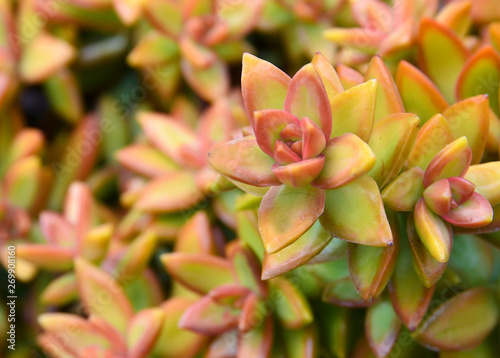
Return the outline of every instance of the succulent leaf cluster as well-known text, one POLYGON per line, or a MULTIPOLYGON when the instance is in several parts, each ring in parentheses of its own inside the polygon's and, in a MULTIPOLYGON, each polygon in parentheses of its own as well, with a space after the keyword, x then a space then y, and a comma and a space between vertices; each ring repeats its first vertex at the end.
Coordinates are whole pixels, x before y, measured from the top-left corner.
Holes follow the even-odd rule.
POLYGON ((15 278, 15 295, 0 285, 0 357, 109 358, 352 358, 387 357, 422 358, 497 357, 500 350, 500 5, 494 0, 268 0, 0 0, 0 257, 2 277, 15 278), (5 300, 16 295, 15 351, 9 338, 11 310, 5 300), (10 269, 15 250, 15 273, 10 269))

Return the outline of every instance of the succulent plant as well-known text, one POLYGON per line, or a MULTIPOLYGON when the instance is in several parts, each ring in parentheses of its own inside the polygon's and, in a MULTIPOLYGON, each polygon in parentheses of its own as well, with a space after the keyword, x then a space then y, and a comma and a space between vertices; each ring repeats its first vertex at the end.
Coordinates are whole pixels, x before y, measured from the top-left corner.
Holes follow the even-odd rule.
POLYGON ((214 101, 228 94, 230 87, 227 61, 239 57, 245 47, 242 39, 255 25, 262 7, 262 1, 248 1, 201 0, 197 1, 159 1, 145 2, 145 13, 153 28, 142 35, 136 46, 127 58, 130 65, 142 69, 159 82, 158 92, 161 99, 168 99, 176 89, 181 75, 195 92, 202 98, 208 101, 214 101))
POLYGON ((0 0, 0 260, 9 284, 0 285, 0 356, 8 358, 43 357, 227 358, 231 357, 342 358, 392 357, 421 358, 497 357, 499 351, 500 283, 498 266, 500 261, 500 11, 495 1, 275 0, 0 0), (15 313, 15 340, 11 331, 15 313))

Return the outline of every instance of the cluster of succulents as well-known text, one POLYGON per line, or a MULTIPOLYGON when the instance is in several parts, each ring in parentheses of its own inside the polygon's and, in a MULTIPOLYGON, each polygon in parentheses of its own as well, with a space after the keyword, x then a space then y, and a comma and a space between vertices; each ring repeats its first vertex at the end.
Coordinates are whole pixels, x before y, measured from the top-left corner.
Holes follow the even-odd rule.
POLYGON ((0 0, 0 277, 0 357, 107 358, 269 358, 499 357, 500 344, 500 5, 496 0, 21 0, 0 0), (15 289, 6 283, 15 250, 15 289), (16 294, 15 321, 7 301, 16 294), (13 344, 9 331, 14 321, 16 334, 13 344))

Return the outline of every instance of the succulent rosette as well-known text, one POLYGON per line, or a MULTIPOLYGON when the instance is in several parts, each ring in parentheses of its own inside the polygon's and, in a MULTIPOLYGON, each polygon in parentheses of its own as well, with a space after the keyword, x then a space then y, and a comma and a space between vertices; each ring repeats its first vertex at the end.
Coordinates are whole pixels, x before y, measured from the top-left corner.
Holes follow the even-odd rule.
POLYGON ((416 40, 415 34, 421 18, 425 16, 433 16, 438 9, 438 1, 434 0, 408 1, 396 1, 391 5, 379 0, 356 0, 350 2, 350 10, 355 21, 360 27, 335 27, 324 31, 324 37, 345 48, 341 55, 343 64, 352 65, 366 63, 372 56, 376 54, 388 59, 397 59, 407 57, 416 40))
POLYGON ((317 54, 311 63, 303 67, 292 79, 269 63, 247 54, 243 59, 242 91, 246 109, 251 121, 254 134, 219 145, 210 154, 210 162, 213 167, 244 190, 263 197, 259 210, 259 228, 266 252, 264 260, 265 278, 277 275, 300 265, 317 255, 329 242, 333 236, 351 242, 366 245, 384 247, 393 245, 393 239, 378 187, 383 186, 401 170, 417 133, 419 121, 415 115, 403 113, 402 105, 393 92, 395 85, 387 79, 390 75, 380 59, 373 61, 365 82, 344 91, 336 72, 321 54, 317 54), (370 78, 381 79, 382 94, 377 98, 377 82, 370 78), (395 138, 394 146, 388 147, 383 143, 390 138, 395 138), (268 267, 273 258, 281 258, 268 267))
POLYGON ((190 216, 197 206, 204 207, 207 199, 213 198, 215 212, 230 226, 234 226, 234 221, 226 206, 226 199, 232 202, 234 193, 229 192, 216 196, 219 191, 235 187, 208 166, 207 154, 217 143, 231 139, 238 133, 238 129, 247 121, 237 103, 222 99, 212 105, 201 114, 201 118, 196 122, 197 110, 183 101, 171 115, 167 115, 151 112, 139 112, 138 120, 146 137, 146 141, 137 143, 119 150, 116 156, 122 165, 140 176, 131 179, 121 199, 124 205, 133 207, 130 223, 140 219, 142 212, 162 217, 158 220, 154 219, 149 226, 155 227, 160 236, 168 239, 176 236, 181 223, 190 216), (185 215, 178 215, 184 211, 185 215))
POLYGON ((347 1, 343 0, 328 1, 322 0, 317 1, 303 0, 272 0, 264 2, 262 13, 259 20, 257 29, 265 33, 279 33, 286 50, 288 60, 300 67, 304 60, 313 57, 315 53, 319 51, 330 61, 334 60, 336 53, 336 45, 323 37, 323 32, 327 29, 331 27, 339 13, 344 9, 348 8, 347 1), (297 42, 297 38, 301 40, 297 42))
POLYGON ((236 2, 215 0, 199 0, 195 1, 153 1, 145 3, 145 14, 154 28, 142 35, 136 46, 128 56, 129 65, 142 69, 156 80, 158 85, 156 91, 162 100, 169 99, 178 86, 181 74, 188 84, 201 98, 212 102, 228 94, 230 86, 227 62, 239 58, 246 46, 242 39, 256 25, 262 6, 262 1, 245 0, 236 2))
MULTIPOLYGON (((239 242, 233 242, 227 248, 227 257, 221 257, 208 252, 181 252, 172 253, 161 256, 167 270, 182 286, 203 296, 186 309, 179 322, 181 328, 205 335, 218 336, 207 348, 208 356, 217 356, 224 354, 237 357, 258 356, 269 356, 272 350, 276 350, 280 345, 275 332, 279 331, 286 336, 293 334, 297 341, 295 349, 309 357, 317 350, 314 330, 311 324, 312 312, 308 302, 303 293, 290 281, 282 277, 265 282, 260 279, 261 268, 256 256, 239 242)), ((180 244, 186 248, 186 235, 180 244)), ((290 345, 284 344, 283 350, 291 349, 290 345)))
MULTIPOLYGON (((464 177, 468 171, 472 157, 472 152, 464 136, 449 144, 435 156, 423 171, 421 167, 416 166, 402 174, 382 191, 383 200, 390 209, 400 211, 414 211, 414 222, 415 228, 420 238, 433 257, 440 262, 447 262, 450 256, 453 238, 451 225, 468 228, 479 228, 490 224, 493 219, 493 210, 489 201, 475 190, 476 186, 464 177), (404 193, 401 189, 409 191, 404 193)), ((474 166, 469 176, 478 177, 474 173, 474 166)))
POLYGON ((155 279, 147 281, 145 285, 133 288, 136 277, 144 267, 129 275, 116 277, 96 267, 84 258, 77 258, 75 262, 75 296, 79 297, 82 303, 83 311, 88 317, 87 318, 71 313, 44 313, 38 317, 38 321, 43 330, 38 339, 39 344, 53 357, 111 357, 116 358, 125 356, 136 357, 173 355, 186 353, 204 342, 204 338, 189 332, 181 331, 175 326, 175 317, 193 301, 182 299, 173 299, 162 302, 162 294, 155 279), (160 341, 166 336, 184 340, 187 345, 171 344, 167 347, 160 341), (140 298, 133 294, 138 288, 147 294, 140 298), (68 332, 78 332, 78 334, 72 334, 68 332))

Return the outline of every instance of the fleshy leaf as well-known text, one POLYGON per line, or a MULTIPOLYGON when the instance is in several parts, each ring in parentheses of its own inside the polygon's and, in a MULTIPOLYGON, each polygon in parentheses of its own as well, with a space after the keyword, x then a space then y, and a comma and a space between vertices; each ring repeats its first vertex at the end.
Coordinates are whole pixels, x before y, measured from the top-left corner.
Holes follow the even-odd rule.
MULTIPOLYGON (((395 236, 393 245, 389 247, 385 248, 374 247, 349 243, 348 250, 348 259, 350 276, 358 293, 366 300, 372 301, 379 296, 386 286, 394 269, 399 250, 399 238, 395 236)), ((393 219, 393 235, 397 236, 397 225, 393 219)))
POLYGON ((56 73, 47 80, 44 85, 48 97, 55 111, 56 111, 64 118, 70 122, 74 123, 79 121, 83 114, 83 104, 82 95, 77 81, 74 75, 68 70, 64 69, 56 73))
POLYGON ((440 216, 443 216, 448 214, 452 208, 452 193, 450 185, 448 179, 442 179, 433 183, 426 188, 423 194, 424 199, 426 204, 432 211, 440 216))
POLYGON ((39 219, 41 232, 45 238, 50 244, 55 245, 62 247, 69 247, 76 248, 76 236, 74 232, 74 228, 60 214, 54 212, 46 211, 41 213, 39 219))
POLYGON ((443 216, 443 219, 447 221, 453 225, 468 228, 477 228, 485 226, 491 223, 493 219, 493 210, 491 204, 483 197, 477 193, 473 193, 472 197, 466 202, 460 205, 456 208, 450 211, 448 214, 443 216))
POLYGON ((438 350, 463 350, 470 349, 476 346, 486 338, 496 325, 498 321, 499 311, 498 303, 490 289, 486 287, 478 287, 470 289, 459 294, 446 302, 430 316, 424 320, 418 330, 413 333, 413 337, 420 343, 430 348, 438 350))
POLYGON ((322 297, 323 301, 336 305, 344 307, 354 308, 363 307, 368 307, 374 303, 364 300, 358 293, 350 277, 347 277, 328 284, 324 289, 322 297))
POLYGON ((218 257, 205 254, 199 254, 177 253, 164 254, 161 259, 167 270, 177 281, 194 291, 204 295, 216 287, 225 284, 234 283, 230 262, 218 257))
POLYGON ((208 337, 202 336, 190 331, 179 328, 178 324, 181 317, 185 311, 194 303, 191 299, 179 298, 171 298, 160 306, 164 313, 164 318, 160 332, 155 345, 152 351, 152 356, 167 357, 195 357, 198 353, 206 344, 208 337), (165 344, 168 340, 169 344, 165 344))
POLYGON ((186 329, 202 334, 209 335, 218 335, 226 332, 238 326, 239 312, 234 310, 231 306, 217 304, 211 297, 206 296, 187 309, 179 322, 179 328, 186 329))
POLYGON ((336 68, 339 78, 344 89, 347 90, 355 86, 363 83, 364 79, 362 74, 355 70, 340 63, 336 68))
POLYGON ((113 225, 110 223, 105 223, 92 228, 84 235, 82 242, 81 240, 80 256, 86 259, 91 262, 99 262, 105 258, 111 238, 113 234, 113 225))
POLYGON ((151 231, 144 231, 141 235, 134 239, 134 241, 129 246, 116 266, 117 278, 141 275, 149 263, 155 251, 157 243, 157 236, 151 231))
POLYGON ((476 188, 474 184, 467 180, 461 177, 453 177, 447 179, 450 184, 450 187, 452 191, 452 197, 456 204, 460 205, 464 203, 470 199, 474 192, 476 188))
POLYGON ((384 247, 392 244, 393 240, 391 230, 387 219, 379 189, 375 181, 370 176, 366 175, 347 185, 336 189, 326 190, 326 195, 325 212, 321 215, 320 221, 324 229, 332 235, 343 240, 365 245, 384 247))
POLYGON ((183 25, 183 20, 182 7, 177 2, 170 0, 165 1, 161 0, 144 1, 146 16, 153 26, 165 33, 173 37, 177 37, 182 29, 183 25), (165 21, 163 20, 168 17, 170 21, 165 21))
POLYGON ((209 162, 213 168, 223 175, 240 182, 251 185, 261 187, 276 185, 281 185, 280 181, 275 177, 272 171, 272 165, 276 162, 260 149, 255 139, 251 137, 246 137, 234 140, 217 146, 209 155, 209 162))
POLYGON ((298 288, 285 278, 278 277, 270 280, 271 290, 271 296, 275 297, 279 300, 279 304, 276 304, 276 313, 278 316, 284 327, 291 329, 298 329, 303 327, 313 321, 313 317, 311 309, 306 298, 298 288))
POLYGON ((436 17, 437 21, 445 25, 453 30, 458 36, 463 37, 466 35, 472 22, 471 13, 472 2, 466 1, 459 1, 450 3, 443 7, 436 17))
POLYGON ((175 246, 175 252, 194 253, 198 253, 215 254, 216 252, 215 242, 207 213, 204 211, 199 211, 188 220, 182 227, 178 234, 175 246))
POLYGON ((73 314, 63 313, 42 313, 38 318, 38 322, 43 329, 53 335, 57 340, 58 343, 60 339, 65 340, 66 345, 71 345, 71 348, 78 353, 81 353, 88 346, 93 345, 104 348, 111 348, 111 343, 86 320, 79 316, 73 314), (69 326, 74 332, 78 332, 78 339, 67 339, 72 336, 68 334, 68 330, 69 326))
POLYGON ((421 119, 421 123, 424 124, 433 116, 437 113, 442 113, 448 107, 448 103, 435 85, 418 69, 406 61, 401 61, 397 69, 396 82, 404 104, 406 111, 410 113, 414 113, 421 119))
POLYGON ((321 78, 329 99, 332 100, 332 98, 342 92, 343 92, 343 88, 339 78, 334 68, 328 61, 320 52, 316 53, 311 62, 317 72, 321 78))
POLYGON ((239 342, 238 351, 238 358, 251 357, 268 357, 271 353, 274 335, 273 326, 273 321, 271 317, 268 317, 263 323, 242 335, 239 342))
POLYGON ((266 253, 264 254, 262 279, 265 280, 281 275, 306 263, 322 251, 331 240, 332 236, 323 229, 319 221, 316 221, 311 228, 307 231, 295 242, 281 250, 271 255, 266 253))
POLYGON ((241 81, 242 85, 242 95, 245 107, 252 125, 255 111, 267 109, 277 109, 282 110, 284 107, 284 103, 291 80, 291 78, 279 69, 270 63, 248 53, 243 54, 243 65, 241 81))
POLYGON ((28 210, 34 203, 37 197, 40 186, 40 177, 42 168, 42 164, 40 158, 34 155, 16 161, 12 166, 10 166, 3 179, 2 188, 5 193, 5 197, 9 201, 11 205, 28 210))
POLYGON ((151 177, 167 174, 178 170, 179 168, 177 164, 157 150, 146 144, 138 143, 129 146, 120 150, 115 154, 120 164, 133 171, 146 176, 151 177))
POLYGON ((284 337, 284 341, 286 356, 288 358, 313 358, 318 356, 319 352, 317 333, 315 326, 311 324, 301 329, 293 330, 283 330, 284 337))
POLYGON ((134 316, 130 323, 127 334, 128 355, 131 358, 138 358, 147 356, 153 347, 160 332, 164 317, 164 312, 159 308, 153 308, 151 309, 147 309, 140 312, 134 316))
POLYGON ((471 166, 464 177, 466 179, 473 183, 476 187, 475 192, 486 198, 491 204, 493 206, 500 204, 500 162, 492 162, 471 166))
POLYGON ((261 14, 264 2, 261 0, 250 2, 245 2, 229 3, 221 0, 215 2, 215 6, 218 14, 228 27, 230 36, 238 38, 243 36, 253 29, 261 14))
POLYGON ((418 167, 414 167, 409 170, 404 172, 397 177, 388 185, 384 188, 381 194, 385 205, 392 210, 399 211, 412 211, 418 200, 422 197, 424 190, 423 181, 424 171, 418 167))
POLYGON ((302 132, 302 158, 305 160, 309 159, 314 158, 320 154, 325 148, 326 144, 326 138, 318 125, 313 121, 307 117, 301 118, 300 124, 302 132))
POLYGON ((280 110, 268 109, 270 110, 262 110, 254 112, 254 127, 255 135, 258 145, 265 153, 272 157, 275 151, 275 144, 279 137, 281 132, 287 125, 292 124, 299 126, 299 122, 297 118, 287 112, 280 110))
POLYGON ((499 87, 493 84, 500 83, 500 57, 493 47, 489 46, 485 46, 476 52, 467 62, 459 77, 456 89, 456 96, 458 100, 462 100, 468 98, 476 96, 478 94, 488 94, 490 106, 498 116, 499 113, 499 87))
POLYGON ((232 248, 231 252, 227 254, 233 262, 232 266, 234 275, 239 283, 245 287, 249 288, 253 292, 258 293, 263 296, 267 295, 267 288, 260 278, 261 272, 260 263, 257 258, 252 252, 240 245, 235 244, 232 248))
POLYGON ((370 139, 372 131, 375 115, 377 87, 377 81, 371 80, 351 88, 341 93, 330 99, 333 126, 331 138, 339 136, 348 133, 352 133, 356 135, 366 142, 370 139))
POLYGON ((417 136, 419 125, 419 118, 413 114, 403 113, 388 116, 377 122, 374 126, 371 138, 369 144, 377 159, 375 165, 371 171, 370 174, 382 189, 389 183, 398 175, 406 162, 409 155, 412 150, 417 136))
POLYGON ((441 219, 438 215, 434 214, 427 206, 424 199, 422 197, 415 207, 415 227, 422 242, 435 260, 442 263, 447 262, 449 258, 451 251, 453 239, 453 235, 449 224, 441 219))
POLYGON ((450 126, 444 117, 440 114, 436 114, 423 125, 418 132, 415 144, 408 158, 406 166, 409 169, 417 166, 424 170, 425 170, 431 161, 443 148, 454 140, 454 135, 450 126))
POLYGON ((88 312, 101 318, 112 326, 119 332, 125 334, 128 324, 133 316, 133 308, 123 289, 118 282, 111 276, 103 271, 92 265, 87 261, 78 257, 75 261, 75 269, 78 288, 80 298, 88 312))
POLYGON ((332 117, 328 97, 322 81, 312 64, 308 64, 301 68, 293 77, 284 103, 284 110, 292 114, 298 118, 308 117, 320 127, 325 135, 325 138, 329 138, 332 130, 332 117))
POLYGON ((417 274, 424 285, 424 286, 429 288, 435 285, 435 284, 442 276, 446 268, 446 263, 439 262, 433 258, 420 239, 416 230, 413 216, 409 216, 407 224, 407 232, 408 238, 412 252, 413 261, 413 265, 417 274))
POLYGON ((396 342, 397 337, 401 327, 401 323, 389 300, 385 299, 376 303, 367 309, 367 313, 365 321, 365 330, 369 345, 377 357, 385 357, 390 353, 392 348, 396 342))
POLYGON ((322 171, 318 177, 312 182, 312 185, 324 189, 333 189, 348 184, 370 171, 375 164, 375 156, 369 146, 354 134, 347 133, 339 137, 335 137, 329 141, 326 148, 323 152, 325 156, 325 163, 322 171))
POLYGON ((140 41, 137 44, 127 56, 127 62, 130 66, 135 67, 157 66, 169 62, 179 55, 179 45, 171 38, 157 31, 152 31, 141 37, 140 41))
POLYGON ((490 116, 488 102, 488 96, 484 95, 480 95, 456 103, 449 107, 442 115, 447 119, 456 139, 462 136, 466 136, 472 152, 472 164, 476 164, 480 162, 484 151, 489 130, 490 116))
POLYGON ((296 188, 301 188, 311 183, 321 172, 324 166, 325 158, 322 154, 321 156, 315 158, 304 160, 294 163, 283 165, 275 164, 272 168, 273 174, 284 184, 296 188))
POLYGON ((62 306, 69 303, 78 298, 78 295, 76 281, 74 272, 70 272, 62 275, 50 282, 50 284, 45 287, 41 294, 40 299, 43 304, 59 306, 62 306))
POLYGON ((259 210, 259 228, 267 253, 272 254, 280 250, 293 243, 309 229, 323 212, 325 201, 325 194, 323 190, 308 186, 299 189, 295 189, 286 185, 272 187, 264 197, 259 210), (297 209, 290 212, 292 207, 297 209))
POLYGON ((76 51, 70 44, 65 41, 47 33, 42 32, 30 41, 24 48, 19 70, 21 78, 25 81, 32 84, 41 82, 57 72, 72 61, 76 56, 76 51))
POLYGON ((53 271, 65 271, 72 268, 73 264, 73 259, 76 254, 74 249, 40 244, 24 244, 19 246, 17 253, 18 257, 42 268, 53 271))
POLYGON ((439 23, 429 18, 425 18, 421 20, 417 43, 418 42, 420 57, 420 66, 428 75, 439 88, 448 102, 453 103, 455 98, 455 87, 461 71, 468 57, 468 51, 459 38, 450 29, 439 23))
POLYGON ((298 155, 296 153, 280 140, 279 140, 275 142, 275 144, 273 156, 277 163, 282 164, 287 164, 299 162, 303 159, 298 155))
MULTIPOLYGON (((412 261, 412 256, 409 244, 404 233, 400 245, 400 251, 397 260, 395 270, 388 285, 392 304, 400 320, 407 326, 410 331, 414 331, 417 327, 424 316, 431 301, 434 290, 434 286, 429 288, 425 287, 416 273, 412 261)), ((404 232, 407 230, 401 230, 404 232)))
POLYGON ((379 56, 375 56, 371 61, 365 75, 365 80, 376 79, 377 81, 377 89, 375 115, 375 122, 376 122, 392 114, 405 112, 402 100, 392 76, 387 67, 379 56))
POLYGON ((199 191, 195 179, 190 172, 178 172, 159 177, 149 182, 145 188, 140 192, 139 197, 135 205, 138 209, 150 212, 162 212, 164 213, 173 212, 189 208, 203 199, 203 194, 199 191))
POLYGON ((153 145, 180 164, 184 163, 182 152, 182 148, 196 148, 197 139, 192 131, 186 126, 168 116, 159 113, 145 112, 138 113, 138 120, 144 132, 153 145))
POLYGON ((181 62, 181 70, 187 82, 199 96, 208 101, 214 102, 226 95, 229 90, 230 85, 229 72, 226 64, 221 60, 217 60, 207 68, 197 68, 189 61, 183 59, 181 62))
POLYGON ((425 187, 427 187, 438 180, 453 177, 462 177, 468 170, 472 157, 472 153, 466 137, 461 137, 448 145, 439 152, 429 164, 425 172, 423 183, 425 187))

